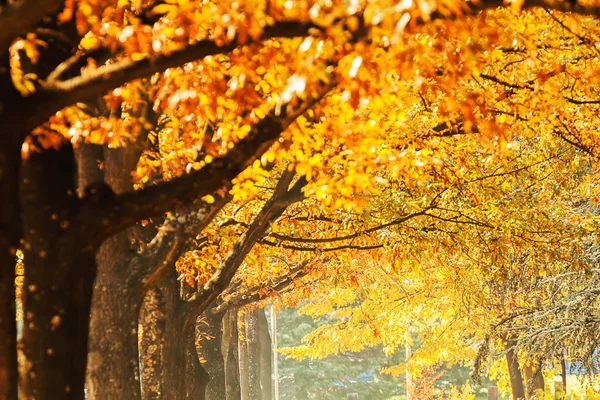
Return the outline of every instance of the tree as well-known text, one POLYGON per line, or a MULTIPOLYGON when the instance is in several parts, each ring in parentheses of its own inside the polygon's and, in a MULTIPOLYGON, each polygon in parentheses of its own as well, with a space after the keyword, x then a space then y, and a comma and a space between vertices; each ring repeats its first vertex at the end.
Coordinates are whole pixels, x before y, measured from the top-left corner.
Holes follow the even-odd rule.
MULTIPOLYGON (((282 159, 292 137, 297 173, 306 175, 321 198, 339 207, 357 191, 375 189, 375 181, 367 176, 373 165, 382 165, 370 150, 381 142, 393 125, 405 119, 380 100, 397 98, 398 86, 390 85, 387 77, 426 83, 418 88, 432 90, 426 97, 452 92, 461 78, 477 72, 477 56, 498 37, 496 29, 484 29, 484 22, 500 28, 516 18, 497 10, 477 18, 478 40, 466 40, 474 25, 468 15, 499 6, 498 2, 404 4, 397 9, 378 2, 296 10, 268 3, 253 7, 187 2, 158 4, 118 2, 63 2, 49 0, 40 2, 1 3, 0 26, 0 168, 2 272, 0 280, 2 321, 14 321, 14 254, 22 246, 25 256, 24 330, 23 343, 27 369, 22 379, 24 397, 82 398, 87 355, 88 317, 96 272, 95 255, 103 241, 142 220, 178 209, 207 195, 215 195, 256 160, 282 159), (141 100, 151 100, 174 138, 182 132, 185 151, 177 152, 169 161, 189 168, 190 172, 165 176, 165 181, 128 193, 117 194, 103 186, 91 188, 84 198, 76 198, 75 169, 71 141, 61 144, 60 133, 74 141, 81 140, 112 145, 123 144, 148 121, 136 112, 141 100), (354 172, 342 173, 323 191, 325 174, 334 171, 337 160, 352 153, 354 172), (88 118, 88 106, 68 106, 95 100, 104 94, 110 113, 106 116, 88 118), (377 119, 364 117, 366 112, 390 116, 376 133, 377 119), (295 125, 291 124, 331 92, 335 93, 295 125), (321 147, 320 137, 333 144, 328 154, 312 151, 321 147), (151 86, 148 93, 129 81, 144 78, 151 86), (347 134, 351 127, 362 132, 361 140, 354 142, 347 134), (416 29, 433 40, 423 42, 408 34, 416 29), (184 144, 203 145, 202 159, 195 159, 199 149, 184 144), (202 72, 202 86, 191 72, 202 72), (314 125, 328 134, 314 136, 314 125), (456 47, 441 37, 456 37, 456 47), (387 97, 380 97, 377 89, 385 87, 387 97), (416 53, 428 55, 415 60, 416 53)), ((498 124, 529 117, 512 109, 491 109, 485 98, 469 95, 473 84, 431 113, 446 126, 460 117, 465 132, 478 133, 483 143, 500 147, 506 137, 498 133, 498 124)), ((435 162, 443 152, 456 162, 461 155, 414 136, 397 135, 388 141, 387 165, 394 174, 416 184, 427 179, 417 169, 422 162, 435 162)), ((519 87, 496 76, 487 79, 509 94, 496 105, 507 106, 513 94, 554 93, 556 100, 570 73, 592 86, 595 78, 584 74, 594 61, 583 56, 586 65, 555 75, 538 69, 534 82, 519 87)), ((574 131, 562 130, 563 118, 551 120, 557 137, 593 154, 594 137, 582 122, 593 114, 595 98, 562 97, 565 104, 551 106, 561 118, 576 108, 574 131)), ((3 397, 16 398, 16 330, 13 323, 1 331, 0 374, 9 384, 3 386, 3 397)), ((579 3, 535 1, 514 6, 538 6, 596 16, 599 9, 579 3)), ((529 121, 544 142, 550 132, 538 128, 544 121, 529 121)), ((525 12, 517 26, 539 14, 525 12)), ((497 52, 484 53, 485 62, 497 52)), ((541 66, 556 65, 540 60, 541 66)))

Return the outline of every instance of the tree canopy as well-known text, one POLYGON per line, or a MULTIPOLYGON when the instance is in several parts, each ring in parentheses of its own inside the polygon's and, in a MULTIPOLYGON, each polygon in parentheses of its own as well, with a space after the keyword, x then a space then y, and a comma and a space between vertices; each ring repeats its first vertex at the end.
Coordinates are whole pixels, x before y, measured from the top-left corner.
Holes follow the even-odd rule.
MULTIPOLYGON (((100 367, 119 362, 129 382, 136 382, 138 359, 125 363, 114 359, 137 356, 138 314, 149 289, 172 293, 174 272, 192 293, 168 303, 188 314, 165 329, 181 329, 189 346, 180 351, 194 354, 196 317, 267 299, 293 305, 307 300, 306 313, 333 319, 306 337, 309 345, 288 351, 295 355, 317 357, 377 344, 390 353, 404 345, 411 332, 420 336, 421 348, 406 365, 464 362, 492 341, 505 353, 532 354, 539 373, 542 352, 555 360, 560 350, 538 330, 541 324, 560 324, 586 312, 569 303, 584 298, 594 308, 595 294, 586 278, 595 277, 596 259, 585 255, 597 247, 598 159, 599 4, 593 1, 402 0, 300 1, 86 0, 0 1, 0 297, 0 381, 0 399, 16 399, 18 379, 24 398, 83 398, 87 368, 88 382, 99 382, 118 369, 100 367), (21 249, 24 259, 22 369, 18 378, 15 306, 15 254, 21 249), (115 327, 115 338, 107 341, 98 336, 104 321, 115 327), (130 305, 124 312, 103 313, 118 302, 130 305), (523 315, 536 315, 536 324, 522 325, 523 315), (548 313, 558 313, 559 321, 547 321, 548 313), (350 341, 348 327, 361 330, 350 341)), ((586 364, 596 344, 594 333, 572 342, 569 356, 576 360, 584 347, 586 364)), ((98 397, 123 395, 122 387, 102 388, 88 383, 98 397)), ((577 328, 593 332, 597 322, 577 319, 577 328)), ((197 358, 192 364, 198 380, 204 379, 197 358)), ((127 396, 140 397, 139 386, 127 396)))

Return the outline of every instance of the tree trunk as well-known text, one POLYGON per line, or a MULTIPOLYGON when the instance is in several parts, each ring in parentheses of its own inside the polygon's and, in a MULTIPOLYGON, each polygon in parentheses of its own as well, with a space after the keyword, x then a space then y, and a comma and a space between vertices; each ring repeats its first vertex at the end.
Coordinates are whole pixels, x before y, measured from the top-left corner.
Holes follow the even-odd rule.
POLYGON ((85 378, 90 301, 95 273, 94 249, 82 249, 75 236, 69 232, 69 217, 76 214, 78 202, 73 185, 74 177, 73 152, 70 145, 63 145, 60 150, 49 150, 37 153, 32 152, 22 165, 21 193, 23 226, 25 234, 23 244, 25 268, 23 301, 24 311, 23 347, 26 360, 22 384, 23 397, 29 399, 82 399, 85 378))
POLYGON ((163 353, 165 329, 165 317, 164 312, 165 308, 164 299, 161 293, 157 288, 148 292, 145 298, 140 315, 140 324, 142 328, 141 337, 139 348, 141 371, 142 400, 158 400, 162 398, 162 388, 161 373, 163 365, 163 353))
POLYGON ((239 367, 240 388, 240 392, 241 400, 249 400, 249 380, 248 339, 246 331, 247 321, 247 314, 242 314, 241 316, 243 323, 242 329, 243 337, 240 337, 238 343, 239 367))
POLYGON ((262 400, 261 396, 260 379, 260 359, 261 353, 259 335, 259 329, 258 316, 259 310, 256 309, 246 314, 246 332, 248 351, 248 395, 250 400, 262 400))
POLYGON ((507 344, 507 348, 509 349, 506 354, 506 359, 508 366, 511 389, 512 395, 514 400, 520 400, 525 399, 525 389, 521 372, 514 348, 515 342, 510 340, 507 344))
MULTIPOLYGON (((101 246, 97 256, 98 274, 95 286, 92 305, 88 362, 89 366, 86 387, 90 398, 106 399, 113 398, 141 399, 141 389, 139 371, 138 336, 138 320, 144 293, 141 284, 134 273, 140 264, 149 261, 141 258, 138 252, 143 233, 141 226, 134 226, 107 239, 101 246)), ((136 166, 142 146, 131 143, 125 148, 104 150, 105 181, 117 195, 131 190, 133 186, 130 173, 136 166)), ((96 159, 88 159, 86 171, 90 171, 96 159)), ((84 179, 80 176, 78 180, 81 186, 89 184, 90 179, 84 179)))
POLYGON ((103 148, 99 145, 80 143, 75 149, 75 156, 77 172, 77 193, 80 198, 84 197, 86 193, 86 188, 90 185, 104 182, 104 173, 100 165, 104 160, 103 148))
POLYGON ((223 325, 222 352, 224 361, 225 376, 226 400, 241 400, 240 385, 240 376, 238 350, 238 331, 237 310, 228 310, 224 318, 223 325))
POLYGON ((538 371, 533 369, 531 365, 528 364, 523 367, 523 372, 525 376, 527 398, 532 400, 539 390, 544 391, 544 384, 543 371, 538 371))
POLYGON ((15 280, 15 256, 11 252, 12 246, 9 239, 4 234, 0 233, 0 300, 0 336, 0 383, 0 400, 17 400, 17 385, 18 377, 16 341, 17 336, 16 313, 15 280))
POLYGON ((199 351, 203 366, 210 378, 206 391, 206 400, 223 400, 226 398, 225 379, 225 366, 223 356, 221 350, 223 330, 223 313, 213 314, 209 308, 204 312, 197 325, 197 329, 200 336, 199 351))
POLYGON ((128 282, 127 268, 132 260, 126 256, 131 254, 128 241, 128 232, 123 232, 108 239, 101 247, 96 258, 99 270, 94 292, 90 328, 90 337, 88 361, 89 365, 86 386, 90 398, 105 399, 125 398, 134 400, 141 398, 141 391, 138 364, 138 317, 141 305, 139 291, 128 282))
POLYGON ((207 386, 208 386, 210 379, 209 375, 200 363, 197 348, 196 328, 197 322, 196 323, 197 317, 192 315, 192 318, 188 318, 183 329, 184 334, 183 339, 187 346, 186 361, 186 370, 188 382, 189 382, 187 390, 187 399, 204 400, 206 399, 207 386))
POLYGON ((161 287, 165 300, 165 323, 164 364, 162 370, 162 376, 163 398, 176 400, 185 399, 186 377, 186 362, 185 364, 187 350, 183 333, 180 329, 184 324, 185 317, 184 312, 184 303, 180 298, 178 287, 179 283, 176 278, 170 276, 161 287))
POLYGON ((567 379, 566 361, 563 352, 561 359, 561 378, 563 385, 563 389, 566 394, 567 388, 567 382, 566 377, 567 379))
POLYGON ((175 276, 170 276, 170 279, 166 279, 161 288, 165 301, 165 334, 162 375, 163 398, 171 400, 182 400, 191 398, 201 400, 205 399, 205 392, 209 379, 208 375, 200 364, 195 342, 195 323, 191 322, 197 318, 189 318, 187 303, 181 299, 178 282, 175 276))
MULTIPOLYGON (((17 334, 15 308, 15 254, 21 238, 21 215, 19 199, 19 174, 21 143, 10 139, 13 134, 18 134, 12 130, 19 127, 8 127, 0 122, 2 128, 0 143, 0 300, 0 326, 0 383, 0 400, 17 400, 18 373, 17 360, 17 334)), ((9 72, 8 57, 0 57, 0 90, 0 121, 4 116, 2 111, 6 109, 5 105, 10 101, 11 96, 20 96, 13 87, 9 72)))
POLYGON ((258 332, 260 344, 260 383, 262 400, 272 400, 272 352, 271 339, 267 319, 265 314, 265 310, 258 310, 258 332))

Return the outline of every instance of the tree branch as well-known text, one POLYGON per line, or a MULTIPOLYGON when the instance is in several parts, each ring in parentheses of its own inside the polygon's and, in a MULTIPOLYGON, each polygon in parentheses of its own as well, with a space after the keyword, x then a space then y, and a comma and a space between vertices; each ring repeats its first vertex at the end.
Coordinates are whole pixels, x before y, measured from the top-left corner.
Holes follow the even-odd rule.
POLYGON ((244 261, 247 255, 258 240, 263 237, 273 221, 280 217, 287 207, 303 198, 302 189, 307 182, 303 179, 299 179, 289 191, 287 189, 295 174, 285 169, 273 195, 253 221, 248 230, 238 240, 226 258, 221 264, 210 280, 197 292, 189 300, 195 310, 202 313, 226 288, 233 278, 239 267, 244 261))
POLYGON ((64 0, 26 0, 19 2, 14 2, 8 5, 0 15, 0 59, 4 58, 12 42, 20 35, 25 35, 43 20, 43 18, 59 10, 64 4, 64 0))
MULTIPOLYGON (((62 81, 57 79, 74 65, 79 65, 77 57, 67 59, 61 64, 49 75, 49 79, 42 84, 43 89, 36 93, 23 99, 23 104, 13 104, 14 108, 30 107, 37 109, 30 120, 26 122, 28 131, 43 123, 56 112, 65 107, 78 102, 84 102, 91 98, 104 94, 114 88, 136 79, 144 78, 163 71, 169 68, 177 67, 189 62, 200 60, 208 56, 230 52, 240 45, 237 37, 229 43, 222 46, 217 45, 213 40, 206 40, 200 41, 168 54, 160 54, 135 61, 131 59, 123 59, 107 65, 102 66, 93 71, 62 81)), ((317 25, 310 23, 287 21, 274 24, 276 25, 266 27, 258 42, 273 38, 292 38, 306 36, 316 29, 321 30, 317 25)))
POLYGON ((88 198, 83 203, 78 214, 74 216, 71 222, 71 233, 82 239, 84 247, 93 248, 111 235, 124 229, 142 219, 151 217, 183 206, 227 186, 234 178, 263 154, 287 127, 298 117, 324 97, 337 84, 333 81, 327 85, 319 88, 319 96, 304 101, 294 110, 288 111, 284 108, 278 116, 274 111, 254 126, 249 134, 223 156, 215 159, 212 163, 198 171, 136 191, 116 196, 104 191, 88 198), (94 232, 93 236, 88 234, 94 232))
POLYGON ((289 270, 289 272, 284 275, 279 277, 275 282, 265 282, 261 285, 257 285, 249 289, 242 293, 235 294, 230 298, 217 306, 211 309, 211 313, 216 314, 227 311, 233 308, 238 308, 255 302, 264 299, 260 292, 264 289, 268 288, 272 292, 277 292, 287 287, 294 281, 303 277, 309 273, 305 268, 309 263, 310 261, 306 260, 289 270))
MULTIPOLYGON (((226 53, 238 47, 238 41, 236 37, 233 41, 220 47, 213 40, 204 40, 168 54, 162 54, 136 61, 129 59, 121 60, 109 65, 105 65, 92 72, 63 81, 53 79, 45 82, 45 89, 7 107, 8 115, 15 115, 15 120, 9 122, 21 124, 23 132, 28 132, 43 123, 57 111, 67 106, 105 93, 132 80, 150 76, 155 73, 212 55, 226 53), (35 109, 36 112, 30 113, 27 119, 17 118, 24 107, 30 109, 35 109)), ((289 38, 307 36, 313 30, 324 30, 318 25, 307 22, 279 22, 272 26, 266 27, 258 42, 271 38, 289 38)), ((585 15, 600 16, 600 7, 590 7, 571 1, 541 0, 525 1, 524 8, 541 7, 566 12, 572 12, 585 15)), ((475 14, 480 11, 504 6, 502 0, 487 0, 476 4, 466 3, 459 15, 447 15, 435 11, 429 19, 452 19, 467 14, 475 14)), ((37 15, 38 22, 43 9, 51 10, 58 6, 56 0, 44 0, 41 7, 37 7, 33 13, 27 15, 26 20, 35 20, 31 15, 37 15)), ((25 12, 21 11, 16 14, 6 12, 0 18, 0 22, 4 20, 13 21, 8 15, 16 15, 25 12)), ((361 33, 355 36, 352 41, 358 40, 368 31, 363 28, 361 33)), ((14 10, 24 10, 26 4, 32 5, 33 1, 28 1, 14 10)), ((69 65, 59 65, 58 70, 69 69, 69 65)), ((426 21, 416 20, 417 25, 424 25, 426 21)), ((50 75, 56 78, 61 75, 60 71, 50 75)), ((74 60, 66 60, 66 64, 72 64, 74 60)), ((32 27, 32 22, 22 26, 32 27)))
POLYGON ((278 233, 271 232, 268 236, 272 237, 278 240, 291 242, 306 243, 328 243, 353 239, 363 235, 375 232, 388 227, 398 225, 418 216, 426 215, 425 213, 428 208, 422 211, 405 215, 392 221, 351 234, 347 235, 329 238, 312 238, 296 237, 278 234, 278 233))
MULTIPOLYGON (((527 9, 536 7, 554 10, 562 12, 569 12, 582 15, 600 17, 600 7, 586 5, 585 2, 581 2, 576 0, 572 1, 568 0, 567 1, 555 0, 525 0, 522 9, 527 9)), ((496 8, 506 6, 504 0, 484 0, 476 4, 471 10, 473 11, 496 8)))
POLYGON ((302 251, 322 253, 335 251, 348 249, 353 250, 371 250, 384 247, 384 244, 368 245, 363 246, 359 245, 343 245, 335 247, 328 248, 316 247, 309 247, 290 245, 283 244, 265 239, 263 239, 258 243, 265 245, 276 247, 280 247, 286 249, 298 251, 302 251))
POLYGON ((209 225, 226 204, 233 198, 228 192, 224 196, 213 195, 215 202, 211 204, 202 201, 195 207, 191 206, 173 213, 169 216, 157 234, 140 255, 142 267, 136 271, 136 276, 132 281, 141 282, 145 291, 164 279, 169 270, 175 263, 191 246, 193 241, 200 232, 209 225))

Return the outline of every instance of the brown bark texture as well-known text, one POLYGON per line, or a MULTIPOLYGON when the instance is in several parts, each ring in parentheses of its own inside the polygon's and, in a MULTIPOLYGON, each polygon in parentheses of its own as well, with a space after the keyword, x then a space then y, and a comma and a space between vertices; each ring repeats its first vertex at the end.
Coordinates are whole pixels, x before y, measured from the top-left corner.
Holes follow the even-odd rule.
POLYGON ((162 383, 161 376, 163 364, 163 352, 165 332, 165 309, 164 298, 159 289, 153 289, 146 294, 140 315, 140 324, 142 328, 140 336, 139 348, 141 371, 142 400, 160 400, 162 397, 162 383))
MULTIPOLYGON (((142 398, 139 372, 138 337, 138 319, 144 293, 140 282, 136 280, 135 271, 141 263, 152 262, 138 257, 139 242, 143 234, 141 226, 134 226, 109 238, 101 245, 96 257, 97 273, 92 302, 86 385, 88 396, 96 399, 123 398, 134 400, 142 398)), ((131 143, 128 147, 117 149, 104 149, 104 180, 116 194, 132 190, 133 185, 130 173, 136 166, 142 146, 131 143)), ((86 159, 96 154, 82 154, 78 152, 78 162, 86 166, 78 176, 78 183, 87 187, 100 187, 92 180, 100 177, 94 167, 95 159, 86 159)))
POLYGON ((515 341, 509 340, 507 344, 506 360, 508 366, 510 383, 512 395, 514 400, 522 400, 526 398, 525 393, 525 389, 523 377, 521 371, 517 357, 514 349, 515 341))
MULTIPOLYGON (((15 298, 15 254, 21 238, 20 202, 18 197, 19 187, 19 174, 21 142, 10 137, 19 126, 8 126, 0 124, 0 300, 0 355, 0 400, 16 400, 18 380, 17 351, 16 305, 15 298)), ((8 58, 0 56, 0 123, 2 118, 2 109, 19 95, 14 88, 8 70, 8 58)))
POLYGON ((272 355, 271 336, 270 336, 268 324, 264 309, 258 310, 258 333, 260 345, 260 382, 261 396, 262 400, 271 400, 273 387, 272 382, 272 355))
POLYGON ((262 400, 262 395, 260 382, 261 354, 261 343, 259 337, 259 325, 258 318, 259 310, 256 309, 246 314, 246 324, 245 329, 247 341, 248 369, 248 393, 249 399, 262 400))
POLYGON ((69 216, 77 211, 78 201, 73 184, 75 173, 72 148, 65 144, 61 149, 32 153, 22 164, 21 194, 24 235, 23 245, 25 268, 23 304, 24 308, 24 326, 22 342, 26 360, 22 380, 22 396, 27 399, 82 399, 86 364, 88 325, 92 287, 95 274, 94 252, 81 247, 78 243, 79 239, 69 232, 69 216))
POLYGON ((241 400, 240 385, 240 376, 238 350, 238 329, 237 308, 226 312, 223 323, 222 353, 224 361, 225 376, 226 400, 241 400))
POLYGON ((544 384, 543 371, 534 369, 532 365, 526 363, 522 369, 525 376, 526 395, 528 399, 534 399, 537 394, 544 391, 544 384))
POLYGON ((213 314, 209 308, 202 315, 198 320, 197 327, 197 335, 199 344, 198 351, 203 366, 209 376, 209 380, 206 391, 206 400, 222 400, 226 399, 225 374, 225 365, 222 352, 221 353, 223 329, 223 313, 213 314))
POLYGON ((169 279, 164 281, 160 287, 165 299, 165 334, 162 376, 163 398, 177 400, 191 398, 192 394, 198 399, 205 399, 204 390, 208 382, 208 376, 199 362, 195 339, 195 318, 189 318, 186 302, 181 299, 180 284, 172 273, 169 279))
POLYGON ((246 314, 240 313, 238 316, 242 322, 239 332, 240 334, 238 343, 239 365, 239 374, 240 386, 241 400, 249 400, 249 370, 248 339, 246 333, 246 327, 247 323, 246 314))

